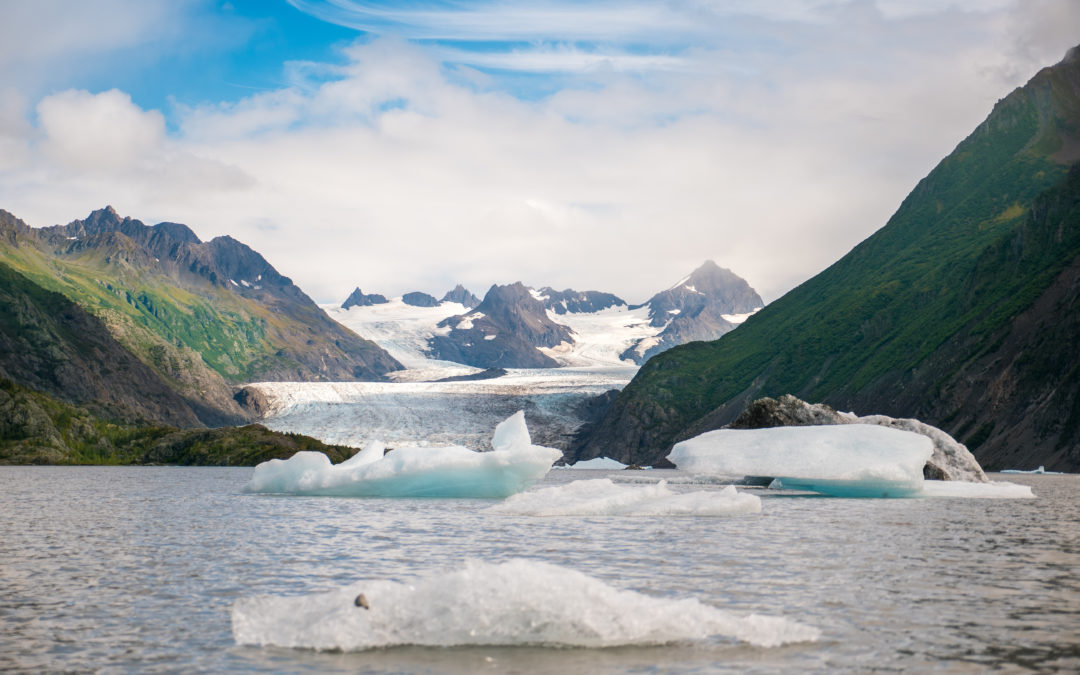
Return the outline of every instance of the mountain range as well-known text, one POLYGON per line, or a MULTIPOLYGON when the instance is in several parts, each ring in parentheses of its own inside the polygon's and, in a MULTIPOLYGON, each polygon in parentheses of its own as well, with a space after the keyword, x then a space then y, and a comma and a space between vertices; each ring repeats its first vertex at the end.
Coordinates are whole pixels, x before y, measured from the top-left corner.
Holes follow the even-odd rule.
POLYGON ((639 305, 631 305, 614 294, 597 291, 556 290, 548 286, 533 290, 521 283, 491 286, 481 301, 460 285, 437 301, 430 295, 414 291, 392 301, 379 294, 364 294, 358 287, 339 308, 327 308, 334 318, 361 334, 378 342, 415 368, 428 358, 483 368, 549 368, 570 365, 636 365, 675 345, 694 340, 714 339, 734 329, 744 319, 765 304, 744 279, 708 260, 703 265, 672 286, 639 305))
POLYGON ((606 455, 627 463, 649 464, 665 456, 675 441, 730 423, 754 398, 788 394, 843 410, 916 418, 942 428, 966 444, 985 468, 1033 467, 1075 471, 1080 467, 1080 168, 1080 49, 1075 47, 1060 63, 1044 69, 996 104, 989 116, 918 184, 884 226, 833 265, 751 316, 740 329, 711 342, 697 342, 673 348, 650 359, 597 423, 580 435, 571 454, 579 460, 606 455))
POLYGON ((313 301, 251 248, 225 235, 203 243, 189 227, 172 222, 148 226, 107 207, 68 224, 34 229, 8 212, 0 210, 0 254, 8 302, 22 311, 5 311, 5 351, 0 353, 0 374, 73 404, 112 411, 118 420, 150 420, 184 426, 242 421, 246 414, 233 399, 233 384, 261 380, 334 380, 379 379, 402 366, 379 347, 331 320, 313 301))

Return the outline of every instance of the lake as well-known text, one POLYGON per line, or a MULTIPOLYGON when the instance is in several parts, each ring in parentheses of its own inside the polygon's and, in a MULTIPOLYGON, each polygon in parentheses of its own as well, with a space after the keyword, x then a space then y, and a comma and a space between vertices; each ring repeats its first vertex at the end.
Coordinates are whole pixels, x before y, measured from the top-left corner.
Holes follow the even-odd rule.
MULTIPOLYGON (((0 671, 298 671, 504 673, 860 671, 874 669, 958 672, 1007 671, 1080 671, 1080 475, 992 476, 1033 486, 1037 500, 924 499, 866 500, 795 496, 761 490, 762 513, 721 518, 524 517, 483 513, 490 500, 400 500, 261 496, 240 493, 252 469, 159 467, 0 467, 0 671), (516 558, 543 561, 588 574, 612 586, 661 597, 691 598, 731 612, 785 617, 821 629, 819 641, 764 649, 719 638, 671 645, 596 649, 523 647, 394 648, 352 653, 236 646, 229 609, 238 598, 256 595, 292 596, 335 590, 362 579, 410 580, 420 574, 459 569, 468 558, 497 562, 516 558)), ((610 472, 552 470, 540 486, 605 476, 610 472)), ((673 485, 676 490, 720 489, 716 486, 673 485)), ((683 474, 655 471, 657 477, 683 474)))

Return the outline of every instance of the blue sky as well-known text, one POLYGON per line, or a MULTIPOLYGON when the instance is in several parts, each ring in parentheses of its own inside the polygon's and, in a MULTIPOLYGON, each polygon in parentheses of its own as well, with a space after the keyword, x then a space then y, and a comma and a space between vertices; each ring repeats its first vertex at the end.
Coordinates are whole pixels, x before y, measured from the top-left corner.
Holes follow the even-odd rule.
POLYGON ((994 102, 1080 41, 1080 3, 1070 0, 671 0, 667 2, 432 2, 136 0, 0 0, 0 206, 37 226, 69 221, 107 203, 135 219, 184 221, 205 238, 227 233, 251 245, 320 301, 340 301, 354 286, 391 296, 415 289, 438 295, 460 281, 479 293, 495 282, 602 289, 640 302, 709 258, 741 274, 769 301, 832 262, 883 224, 915 182, 986 116, 994 102))

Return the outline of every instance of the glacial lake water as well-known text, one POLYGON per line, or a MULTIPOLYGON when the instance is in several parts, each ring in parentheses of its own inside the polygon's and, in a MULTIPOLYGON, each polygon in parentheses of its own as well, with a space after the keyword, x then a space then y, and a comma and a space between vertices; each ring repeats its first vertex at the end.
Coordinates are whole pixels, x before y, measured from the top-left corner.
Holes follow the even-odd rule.
MULTIPOLYGON (((866 671, 1007 672, 1080 672, 1080 475, 993 476, 1032 485, 1037 500, 924 499, 864 500, 762 494, 762 513, 724 518, 539 518, 481 513, 491 500, 401 500, 257 496, 240 493, 252 469, 156 467, 4 467, 0 469, 0 672, 208 672, 212 671, 506 673, 866 671), (820 640, 767 649, 724 640, 598 649, 525 647, 393 648, 353 653, 236 646, 231 629, 230 607, 241 596, 300 595, 337 589, 360 579, 408 579, 421 574, 459 568, 467 558, 501 562, 515 558, 541 560, 585 573, 616 587, 662 597, 691 598, 735 612, 781 616, 820 628, 820 640)), ((607 472, 551 471, 542 485, 605 476, 607 472)))

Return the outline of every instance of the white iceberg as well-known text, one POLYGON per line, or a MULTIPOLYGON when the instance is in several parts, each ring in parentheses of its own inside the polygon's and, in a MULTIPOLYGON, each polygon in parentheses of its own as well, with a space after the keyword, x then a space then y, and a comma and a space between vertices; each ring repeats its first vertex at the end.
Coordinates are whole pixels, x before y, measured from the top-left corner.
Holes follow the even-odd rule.
POLYGON ((519 411, 497 426, 492 440, 493 452, 476 452, 461 446, 430 448, 399 448, 383 456, 382 444, 371 443, 347 461, 334 466, 324 453, 303 451, 286 460, 275 459, 258 465, 244 491, 250 493, 269 493, 322 496, 381 497, 500 498, 522 491, 544 476, 562 453, 555 449, 532 445, 523 412, 519 411))
POLYGON ((568 465, 560 468, 579 470, 581 469, 602 470, 621 470, 626 469, 628 465, 622 463, 617 460, 606 457, 599 457, 591 459, 579 461, 571 465, 568 465))
POLYGON ((921 496, 930 497, 975 498, 1010 499, 1031 499, 1036 497, 1030 486, 1022 485, 1004 481, 995 481, 983 483, 978 483, 962 481, 950 481, 926 480, 921 496))
POLYGON ((725 516, 761 513, 761 500, 757 496, 739 492, 731 485, 719 490, 678 493, 671 490, 665 480, 646 486, 621 486, 608 479, 577 480, 566 485, 551 487, 514 495, 485 510, 490 513, 536 516, 605 516, 609 515, 628 516, 725 516))
POLYGON ((660 598, 615 588, 579 572, 546 563, 519 559, 499 564, 470 561, 457 571, 443 571, 405 583, 386 580, 364 581, 328 593, 287 597, 263 596, 243 598, 234 603, 231 614, 234 639, 238 644, 324 650, 357 651, 406 645, 429 646, 521 646, 600 647, 654 645, 705 640, 718 637, 735 639, 763 647, 817 640, 820 630, 784 618, 755 615, 741 616, 689 599, 660 598))
POLYGON ((841 497, 906 497, 920 494, 923 487, 923 467, 933 452, 933 443, 926 436, 881 425, 843 425, 784 427, 748 430, 723 429, 712 431, 676 444, 667 458, 681 469, 692 472, 736 477, 747 476, 774 477, 784 488, 813 491, 841 497))

